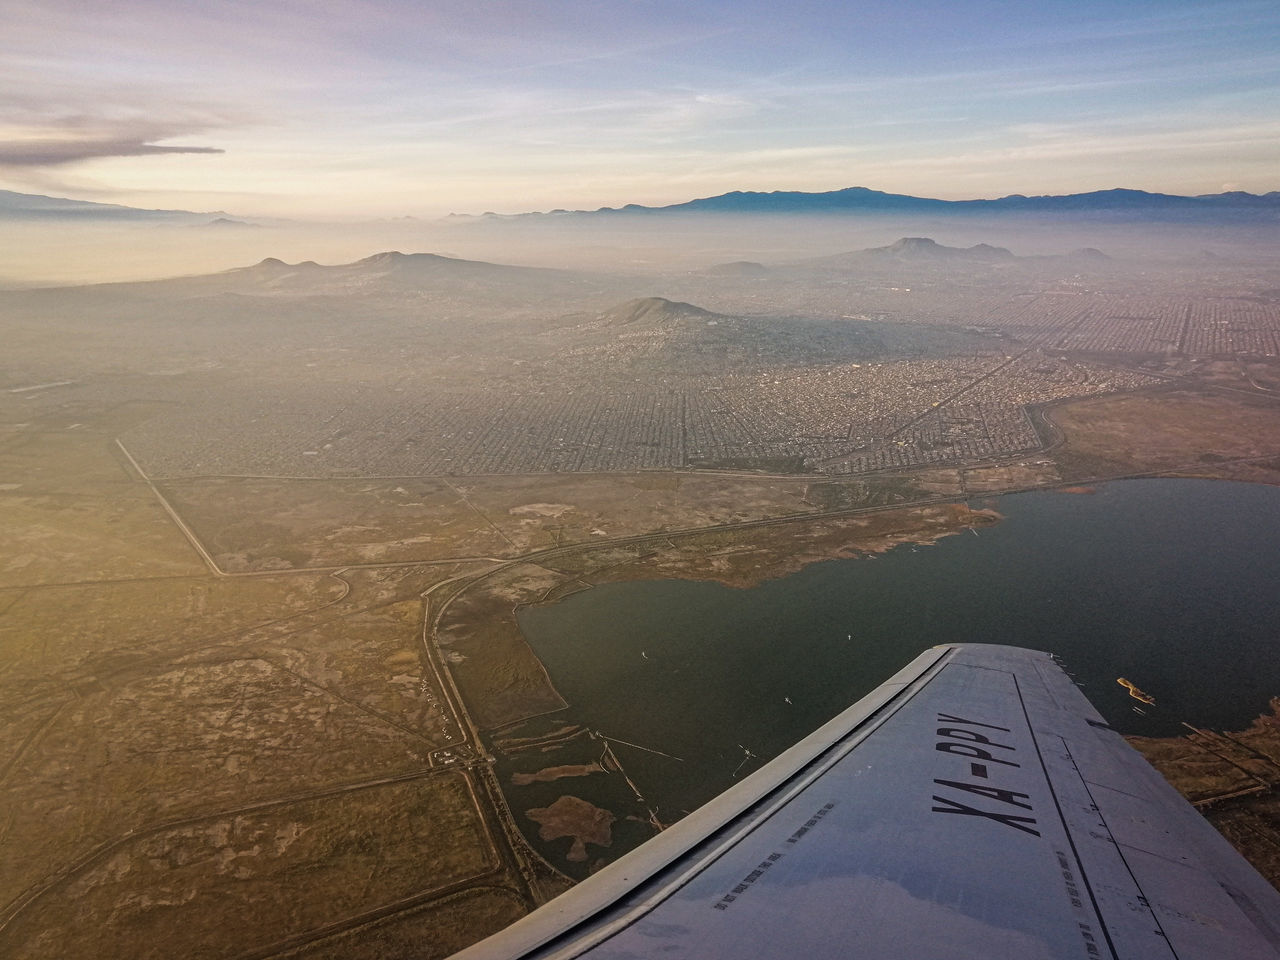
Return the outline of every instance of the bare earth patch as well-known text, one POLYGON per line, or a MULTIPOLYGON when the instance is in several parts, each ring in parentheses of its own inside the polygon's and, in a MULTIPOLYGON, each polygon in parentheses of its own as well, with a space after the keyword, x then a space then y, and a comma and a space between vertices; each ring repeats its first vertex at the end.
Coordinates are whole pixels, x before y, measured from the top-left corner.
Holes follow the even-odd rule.
POLYGON ((540 825, 539 834, 544 841, 551 841, 568 836, 573 841, 566 858, 572 862, 583 862, 587 859, 586 843, 607 847, 611 844, 611 826, 616 819, 613 814, 577 797, 561 796, 549 807, 531 809, 525 814, 540 825))
POLYGON ((604 772, 604 768, 597 763, 578 765, 563 765, 548 767, 533 773, 516 773, 511 776, 512 783, 518 786, 523 786, 536 782, 549 782, 563 778, 580 777, 600 772, 604 772))
POLYGON ((1267 398, 1182 390, 1163 390, 1096 398, 1057 406, 1051 412, 1051 418, 1066 435, 1065 443, 1052 453, 1065 477, 1089 477, 1165 471, 1215 476, 1225 475, 1214 465, 1226 460, 1261 457, 1280 453, 1280 405, 1267 398))

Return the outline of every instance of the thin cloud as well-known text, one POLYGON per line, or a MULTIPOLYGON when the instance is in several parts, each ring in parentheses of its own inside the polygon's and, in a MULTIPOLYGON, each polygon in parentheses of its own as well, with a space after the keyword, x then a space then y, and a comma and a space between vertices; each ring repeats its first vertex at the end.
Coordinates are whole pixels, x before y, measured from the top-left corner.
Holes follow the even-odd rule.
POLYGON ((82 140, 36 139, 32 140, 0 140, 0 166, 23 167, 58 166, 93 159, 113 157, 134 157, 173 154, 222 154, 226 151, 218 147, 186 145, 160 145, 133 139, 102 139, 82 140))
POLYGON ((223 154, 225 149, 205 143, 181 141, 200 140, 244 123, 245 112, 146 90, 135 85, 102 83, 97 92, 80 83, 47 84, 39 87, 4 86, 18 71, 0 69, 0 167, 11 169, 55 168, 103 158, 127 158, 189 154, 223 154))

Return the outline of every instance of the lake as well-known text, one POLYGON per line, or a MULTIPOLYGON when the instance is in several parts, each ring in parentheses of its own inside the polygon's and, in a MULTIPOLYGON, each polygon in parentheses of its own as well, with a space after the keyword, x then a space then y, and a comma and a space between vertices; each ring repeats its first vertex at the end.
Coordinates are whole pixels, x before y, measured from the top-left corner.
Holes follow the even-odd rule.
POLYGON ((994 526, 943 539, 934 545, 903 545, 883 555, 832 560, 746 590, 693 581, 639 581, 599 586, 520 613, 521 628, 571 707, 572 718, 607 737, 632 779, 667 821, 705 801, 863 696, 928 646, 961 642, 1005 643, 1055 652, 1109 722, 1125 733, 1178 734, 1178 721, 1225 729, 1245 727, 1280 690, 1280 488, 1205 480, 1156 479, 1114 482, 1089 494, 1037 491, 981 501, 1006 517, 994 526), (1123 675, 1157 698, 1154 706, 1139 705, 1115 681, 1123 675))

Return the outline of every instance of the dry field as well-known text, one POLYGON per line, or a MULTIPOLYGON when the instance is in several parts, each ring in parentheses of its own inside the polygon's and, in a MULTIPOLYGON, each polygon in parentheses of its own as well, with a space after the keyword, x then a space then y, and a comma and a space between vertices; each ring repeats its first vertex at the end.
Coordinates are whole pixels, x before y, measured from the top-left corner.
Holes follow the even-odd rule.
POLYGON ((1268 458, 1280 454, 1280 403, 1269 397, 1184 389, 1167 389, 1083 400, 1051 408, 1050 417, 1067 438, 1052 454, 1064 478, 1095 477, 1142 473, 1163 473, 1230 476, 1220 464, 1235 460, 1268 458))
MULTIPOLYGON (((151 410, 140 404, 5 423, 0 439, 0 786, 6 813, 0 839, 0 954, 15 957, 441 957, 528 912, 590 864, 543 860, 519 827, 555 832, 566 854, 595 851, 612 835, 611 857, 653 831, 602 744, 567 718, 566 705, 518 631, 515 610, 609 581, 660 578, 708 579, 743 588, 822 560, 935 540, 999 518, 940 500, 1139 473, 1220 476, 1280 483, 1280 418, 1273 398, 1214 387, 1179 387, 1093 398, 1050 409, 1064 440, 1054 449, 1018 460, 842 479, 696 473, 316 480, 212 478, 168 481, 153 491, 114 440, 151 410), (555 790, 585 776, 601 783, 602 806, 556 805, 555 790), (500 768, 536 788, 537 804, 510 810, 495 771, 500 768)), ((1273 833, 1272 818, 1229 829, 1273 833)), ((1230 809, 1268 802, 1252 795, 1230 809)))

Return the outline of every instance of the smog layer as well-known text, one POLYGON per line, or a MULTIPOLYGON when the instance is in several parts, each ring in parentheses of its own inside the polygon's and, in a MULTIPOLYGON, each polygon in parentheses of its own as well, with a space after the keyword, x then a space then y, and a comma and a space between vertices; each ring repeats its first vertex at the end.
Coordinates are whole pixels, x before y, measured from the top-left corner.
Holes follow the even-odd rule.
POLYGON ((449 227, 450 253, 371 251, 318 263, 298 254, 178 279, 0 291, 0 779, 4 792, 0 951, 10 957, 442 957, 511 922, 663 826, 633 802, 617 756, 559 714, 567 706, 520 635, 514 610, 609 580, 686 576, 746 587, 823 559, 927 541, 999 520, 964 504, 973 495, 1168 474, 1280 483, 1280 264, 1266 218, 1246 225, 949 221, 930 234, 930 221, 773 221, 772 234, 710 218, 689 229, 588 221, 553 235, 545 220, 485 220, 449 227), (571 784, 584 775, 609 782, 610 810, 575 797, 571 784), (512 784, 559 794, 526 810, 508 801, 512 784), (518 266, 471 257, 504 243, 518 266))

